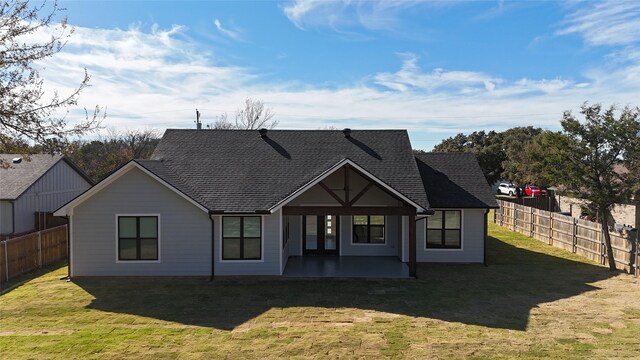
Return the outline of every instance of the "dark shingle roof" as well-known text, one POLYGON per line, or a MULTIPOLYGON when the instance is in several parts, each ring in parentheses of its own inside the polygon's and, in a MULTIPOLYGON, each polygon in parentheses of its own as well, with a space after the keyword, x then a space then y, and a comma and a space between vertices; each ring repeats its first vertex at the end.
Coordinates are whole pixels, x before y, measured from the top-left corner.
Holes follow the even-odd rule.
POLYGON ((498 208, 497 202, 474 155, 470 153, 422 153, 415 156, 429 202, 432 208, 498 208))
POLYGON ((345 159, 351 160, 406 197, 426 209, 429 205, 412 152, 407 132, 403 130, 352 130, 350 139, 346 139, 342 131, 334 130, 269 130, 267 138, 261 138, 257 130, 167 130, 152 156, 152 161, 137 162, 210 210, 248 212, 268 210, 292 193, 334 165, 345 159))
POLYGON ((0 154, 0 157, 9 167, 0 167, 0 199, 7 200, 15 200, 52 167, 64 157, 59 155, 37 154, 26 156, 19 154, 0 154), (15 164, 11 161, 15 158, 20 158, 23 160, 15 164))

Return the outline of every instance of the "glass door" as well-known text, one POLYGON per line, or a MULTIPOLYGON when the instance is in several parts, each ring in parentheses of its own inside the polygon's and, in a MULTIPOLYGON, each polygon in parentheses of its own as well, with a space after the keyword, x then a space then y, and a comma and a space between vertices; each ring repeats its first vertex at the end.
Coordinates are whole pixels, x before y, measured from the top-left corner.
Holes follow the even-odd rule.
POLYGON ((338 231, 338 217, 334 215, 321 216, 317 216, 303 216, 303 227, 304 239, 303 243, 304 247, 304 254, 320 254, 324 255, 329 254, 338 254, 338 244, 339 240, 338 231))

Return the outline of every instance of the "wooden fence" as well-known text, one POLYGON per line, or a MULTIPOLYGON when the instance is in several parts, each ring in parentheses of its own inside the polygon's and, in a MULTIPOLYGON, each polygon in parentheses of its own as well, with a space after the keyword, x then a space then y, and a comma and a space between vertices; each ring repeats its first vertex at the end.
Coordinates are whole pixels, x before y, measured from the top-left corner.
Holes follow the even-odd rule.
MULTIPOLYGON (((498 200, 500 207, 494 214, 494 222, 499 225, 555 246, 577 254, 581 256, 604 265, 608 264, 605 244, 601 224, 560 214, 537 209, 504 201, 498 200)), ((624 233, 610 232, 612 247, 617 268, 633 273, 638 267, 634 242, 624 233)))
POLYGON ((67 224, 53 228, 36 232, 2 241, 0 241, 0 283, 6 282, 11 279, 31 271, 67 258, 67 224))

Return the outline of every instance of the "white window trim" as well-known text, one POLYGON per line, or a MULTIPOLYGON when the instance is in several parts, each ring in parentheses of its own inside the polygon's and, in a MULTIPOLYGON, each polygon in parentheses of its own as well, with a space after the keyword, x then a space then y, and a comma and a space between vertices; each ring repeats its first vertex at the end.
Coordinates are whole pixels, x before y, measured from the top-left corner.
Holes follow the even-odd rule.
MULTIPOLYGON (((350 244, 353 246, 384 246, 388 245, 387 238, 388 238, 387 229, 387 216, 384 216, 384 243, 354 243, 353 240, 353 230, 354 224, 353 217, 355 216, 350 216, 351 220, 350 233, 350 244)), ((358 215, 361 216, 378 216, 376 215, 358 215)))
POLYGON ((428 219, 424 219, 424 227, 423 248, 425 251, 444 252, 442 251, 449 252, 459 252, 464 251, 464 225, 465 209, 432 209, 438 211, 460 211, 461 216, 460 223, 460 248, 431 248, 427 247, 427 225, 428 219))
POLYGON ((219 237, 218 255, 218 259, 220 263, 264 263, 265 261, 264 250, 265 246, 264 235, 264 231, 265 215, 249 214, 234 214, 232 215, 224 215, 220 216, 219 237), (247 259, 223 259, 222 253, 223 241, 223 217, 261 217, 261 235, 260 239, 261 249, 261 259, 257 260, 247 259))
POLYGON ((116 263, 161 263, 161 215, 158 213, 119 213, 115 215, 115 257, 116 263), (158 260, 119 260, 119 224, 118 217, 133 217, 139 217, 157 217, 158 237, 158 260))

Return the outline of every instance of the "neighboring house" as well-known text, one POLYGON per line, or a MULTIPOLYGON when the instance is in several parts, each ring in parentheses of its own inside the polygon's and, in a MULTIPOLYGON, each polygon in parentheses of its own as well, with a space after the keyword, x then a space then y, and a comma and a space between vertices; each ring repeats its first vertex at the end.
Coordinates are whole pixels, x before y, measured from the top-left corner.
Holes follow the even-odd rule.
POLYGON ((0 154, 0 158, 5 165, 0 167, 0 235, 4 236, 28 232, 35 229, 35 212, 52 212, 88 189, 93 185, 90 179, 68 159, 60 155, 36 154, 25 156, 18 154, 0 154))
POLYGON ((57 216, 69 216, 71 231, 70 276, 135 275, 283 275, 289 259, 295 256, 297 264, 315 254, 338 257, 386 257, 407 265, 409 274, 415 276, 416 262, 450 262, 481 263, 485 262, 486 214, 498 205, 473 154, 430 153, 414 156, 407 132, 403 130, 264 130, 167 130, 150 160, 135 160, 126 164, 89 190, 56 211, 57 216))

